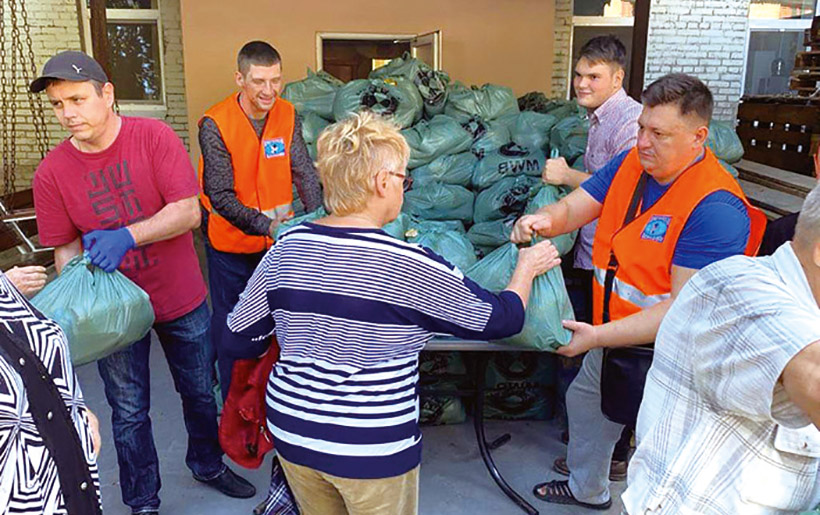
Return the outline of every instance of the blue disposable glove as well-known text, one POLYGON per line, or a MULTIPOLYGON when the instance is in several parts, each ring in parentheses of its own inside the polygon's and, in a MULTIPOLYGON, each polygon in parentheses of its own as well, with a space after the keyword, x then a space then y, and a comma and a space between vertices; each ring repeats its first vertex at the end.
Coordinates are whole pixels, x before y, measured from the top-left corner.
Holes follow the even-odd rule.
POLYGON ((100 268, 109 273, 114 272, 119 266, 127 251, 132 249, 136 246, 136 242, 128 229, 124 227, 116 230, 94 230, 82 236, 82 243, 84 248, 88 254, 92 264, 100 268))

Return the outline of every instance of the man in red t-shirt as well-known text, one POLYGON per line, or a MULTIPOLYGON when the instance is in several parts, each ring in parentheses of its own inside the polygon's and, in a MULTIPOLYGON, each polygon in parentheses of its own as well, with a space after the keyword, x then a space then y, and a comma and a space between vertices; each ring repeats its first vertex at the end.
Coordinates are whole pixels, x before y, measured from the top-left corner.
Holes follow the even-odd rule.
MULTIPOLYGON (((216 403, 213 394, 214 352, 209 339, 210 323, 204 282, 193 244, 192 229, 199 226, 198 184, 183 144, 168 126, 157 120, 118 116, 114 111, 114 89, 99 64, 82 52, 67 51, 53 56, 44 66, 42 75, 30 84, 31 92, 45 91, 59 121, 72 135, 49 153, 36 170, 33 186, 40 243, 55 247, 55 260, 58 273, 70 259, 86 250, 93 264, 110 273, 118 269, 148 293, 156 316, 155 329, 183 403, 183 413, 189 438, 186 462, 196 479, 232 497, 252 497, 256 489, 225 466, 218 440, 216 403)), ((112 412, 113 433, 118 457, 123 502, 138 514, 158 513, 160 479, 150 420, 149 353, 151 334, 127 348, 97 362, 112 412)))

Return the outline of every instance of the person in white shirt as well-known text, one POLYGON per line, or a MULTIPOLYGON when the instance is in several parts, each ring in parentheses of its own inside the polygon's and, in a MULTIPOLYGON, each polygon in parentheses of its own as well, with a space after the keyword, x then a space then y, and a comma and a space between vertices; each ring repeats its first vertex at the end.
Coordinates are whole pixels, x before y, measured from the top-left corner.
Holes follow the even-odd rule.
POLYGON ((754 258, 735 256, 705 267, 688 282, 664 318, 657 337, 653 364, 648 374, 636 431, 638 447, 629 467, 628 488, 623 495, 624 509, 630 514, 772 514, 811 509, 820 502, 820 280, 820 184, 808 194, 797 223, 794 239, 782 245, 772 256, 754 258))

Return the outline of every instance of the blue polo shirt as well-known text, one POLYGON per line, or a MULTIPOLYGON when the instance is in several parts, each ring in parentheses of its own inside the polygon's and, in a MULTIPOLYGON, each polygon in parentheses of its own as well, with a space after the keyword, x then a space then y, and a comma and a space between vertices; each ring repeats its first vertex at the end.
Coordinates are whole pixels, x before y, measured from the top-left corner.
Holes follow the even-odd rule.
MULTIPOLYGON (((694 269, 700 269, 712 263, 733 255, 741 254, 745 251, 750 231, 750 221, 746 207, 742 200, 728 191, 717 191, 704 198, 696 207, 686 223, 677 244, 673 258, 673 265, 694 269)), ((626 157, 629 151, 623 151, 580 185, 597 201, 603 203, 613 179, 626 157)), ((644 210, 650 208, 667 190, 672 184, 662 185, 650 176, 645 189, 642 204, 644 210)))

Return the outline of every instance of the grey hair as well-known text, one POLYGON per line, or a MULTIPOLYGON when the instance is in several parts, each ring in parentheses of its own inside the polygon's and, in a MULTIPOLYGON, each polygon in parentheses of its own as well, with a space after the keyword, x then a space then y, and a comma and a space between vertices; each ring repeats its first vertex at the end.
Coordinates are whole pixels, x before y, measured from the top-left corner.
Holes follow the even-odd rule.
POLYGON ((795 230, 794 243, 807 250, 812 249, 816 243, 820 243, 820 182, 809 193, 805 199, 800 213, 797 222, 795 230))

